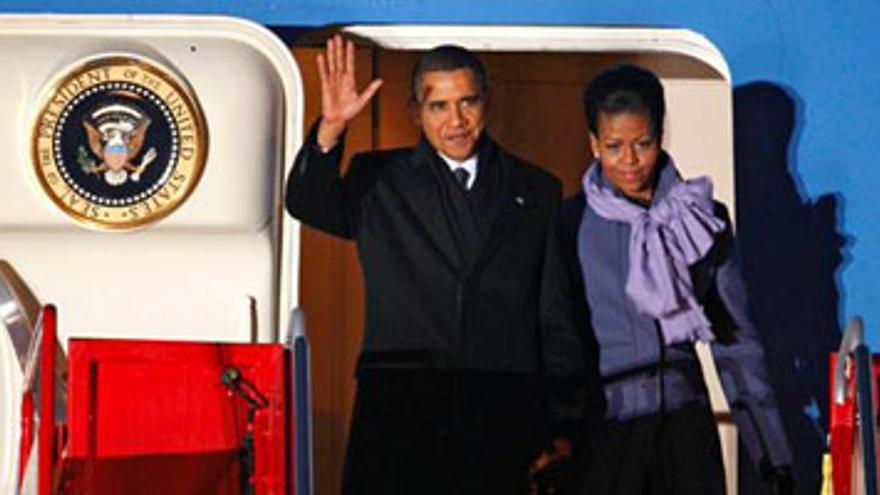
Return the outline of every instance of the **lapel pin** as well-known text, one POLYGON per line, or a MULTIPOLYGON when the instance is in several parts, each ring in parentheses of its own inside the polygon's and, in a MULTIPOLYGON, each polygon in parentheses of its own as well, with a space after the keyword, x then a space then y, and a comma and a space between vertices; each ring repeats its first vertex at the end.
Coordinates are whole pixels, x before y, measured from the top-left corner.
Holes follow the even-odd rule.
POLYGON ((520 207, 526 206, 525 205, 525 199, 521 196, 516 196, 514 200, 516 204, 520 207))

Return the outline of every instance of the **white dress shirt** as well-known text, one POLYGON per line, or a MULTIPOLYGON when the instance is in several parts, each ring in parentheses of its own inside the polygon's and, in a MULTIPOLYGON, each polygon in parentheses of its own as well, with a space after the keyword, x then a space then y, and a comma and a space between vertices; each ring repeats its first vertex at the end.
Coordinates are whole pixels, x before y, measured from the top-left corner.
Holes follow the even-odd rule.
POLYGON ((464 168, 469 174, 465 187, 468 191, 472 187, 476 178, 477 170, 477 156, 476 154, 469 158, 463 161, 457 161, 439 152, 437 153, 449 167, 451 172, 459 168, 464 168))

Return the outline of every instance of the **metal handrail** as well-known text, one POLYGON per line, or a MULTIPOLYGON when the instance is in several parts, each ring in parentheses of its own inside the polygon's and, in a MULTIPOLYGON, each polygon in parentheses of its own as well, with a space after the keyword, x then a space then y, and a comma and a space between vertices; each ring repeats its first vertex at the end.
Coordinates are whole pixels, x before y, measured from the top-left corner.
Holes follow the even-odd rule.
POLYGON ((291 355, 292 392, 291 396, 294 402, 294 416, 296 436, 293 450, 295 467, 293 484, 297 495, 311 495, 314 491, 312 437, 310 360, 304 313, 301 308, 294 308, 290 315, 286 345, 291 355))
POLYGON ((848 357, 853 353, 857 346, 865 344, 864 339, 864 326, 861 317, 856 316, 851 319, 850 323, 845 332, 837 353, 838 357, 835 368, 833 389, 834 391, 834 400, 836 404, 841 405, 846 402, 847 380, 847 373, 848 357))
POLYGON ((32 343, 35 331, 35 322, 39 305, 23 284, 18 278, 11 266, 4 260, 0 260, 0 320, 4 325, 11 341, 21 369, 25 370, 28 351, 32 343))
POLYGON ((839 405, 846 403, 847 393, 847 371, 851 358, 854 358, 856 389, 856 401, 863 467, 865 495, 877 495, 877 473, 876 432, 872 382, 874 378, 873 366, 871 353, 864 339, 864 327, 862 319, 856 315, 847 328, 839 348, 834 375, 834 402, 839 405))

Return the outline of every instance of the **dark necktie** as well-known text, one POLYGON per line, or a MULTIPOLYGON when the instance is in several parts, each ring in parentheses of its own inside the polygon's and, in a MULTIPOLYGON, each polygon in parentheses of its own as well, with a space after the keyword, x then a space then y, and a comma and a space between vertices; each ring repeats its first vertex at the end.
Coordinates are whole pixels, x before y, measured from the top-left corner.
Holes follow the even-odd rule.
POLYGON ((468 190, 467 184, 470 174, 464 167, 459 167, 452 172, 456 181, 464 190, 468 190))

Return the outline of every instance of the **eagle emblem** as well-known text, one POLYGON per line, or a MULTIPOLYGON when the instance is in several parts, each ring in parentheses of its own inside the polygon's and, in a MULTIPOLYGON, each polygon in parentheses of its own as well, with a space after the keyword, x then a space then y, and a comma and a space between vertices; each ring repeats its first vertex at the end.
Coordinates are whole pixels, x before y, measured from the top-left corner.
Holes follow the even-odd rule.
POLYGON ((81 146, 78 152, 77 160, 85 173, 99 175, 109 186, 121 186, 130 179, 135 182, 139 181, 142 174, 158 155, 156 149, 152 147, 135 162, 140 154, 151 120, 145 113, 130 103, 114 102, 97 107, 82 122, 87 136, 89 149, 98 162, 81 146))
POLYGON ((195 94, 185 79, 172 68, 137 54, 114 53, 90 55, 69 71, 51 80, 44 91, 46 95, 33 127, 31 154, 35 173, 49 200, 77 222, 91 228, 119 231, 145 227, 172 213, 188 198, 200 180, 207 156, 207 124, 195 94))

